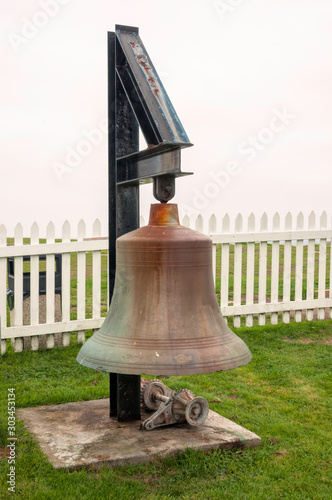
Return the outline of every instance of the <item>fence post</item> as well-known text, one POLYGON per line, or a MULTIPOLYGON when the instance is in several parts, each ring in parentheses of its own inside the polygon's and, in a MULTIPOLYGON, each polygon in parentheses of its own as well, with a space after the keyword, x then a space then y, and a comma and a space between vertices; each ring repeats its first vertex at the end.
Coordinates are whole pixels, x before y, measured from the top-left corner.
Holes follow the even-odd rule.
MULTIPOLYGON (((296 258, 295 281, 295 301, 302 301, 303 291, 303 239, 296 241, 296 258)), ((300 212, 297 217, 296 224, 296 230, 302 231, 304 228, 304 217, 302 212, 300 212)), ((295 310, 295 321, 299 323, 302 319, 302 310, 295 310)))
MULTIPOLYGON (((39 256, 30 256, 30 325, 37 325, 39 322, 39 256)), ((39 244, 39 227, 35 221, 31 228, 31 244, 39 244)), ((31 350, 38 350, 39 346, 39 340, 38 336, 31 336, 31 350)))
MULTIPOLYGON (((259 304, 265 304, 267 299, 266 295, 267 273, 267 241, 262 241, 260 244, 259 267, 259 299, 258 297, 259 304)), ((264 212, 261 218, 260 223, 260 232, 266 232, 268 228, 268 221, 267 214, 264 212)), ((265 313, 259 313, 259 325, 261 326, 265 325, 266 317, 265 313)))
MULTIPOLYGON (((332 238, 331 236, 330 243, 330 266, 329 285, 329 297, 331 300, 332 296, 332 238)), ((332 318, 332 307, 330 307, 329 316, 331 320, 332 318)), ((330 225, 331 233, 332 235, 332 216, 331 218, 330 225)))
MULTIPOLYGON (((14 258, 14 312, 13 314, 14 326, 23 326, 23 257, 19 256, 14 258)), ((20 223, 16 225, 14 232, 14 246, 23 245, 23 228, 20 223)), ((22 352, 23 348, 23 338, 19 337, 14 339, 12 343, 14 347, 15 352, 22 352)))
MULTIPOLYGON (((0 260, 0 332, 2 327, 7 327, 7 306, 6 299, 7 301, 6 292, 6 286, 7 264, 7 258, 3 256, 0 260)), ((6 229, 4 225, 0 225, 0 247, 7 247, 7 234, 6 229)), ((7 339, 2 339, 0 334, 1 342, 1 355, 6 353, 7 347, 7 339)))
MULTIPOLYGON (((62 253, 62 266, 61 287, 62 285, 61 294, 61 301, 62 321, 70 321, 70 251, 62 253)), ((62 227, 62 241, 65 243, 70 243, 70 238, 71 228, 69 222, 65 221, 62 227)), ((70 332, 63 332, 62 337, 62 346, 69 346, 70 340, 70 332)))
MULTIPOLYGON (((235 243, 234 248, 234 301, 233 299, 234 306, 241 306, 242 276, 242 243, 235 243)), ((235 233, 243 232, 243 219, 241 214, 238 214, 235 220, 235 233)), ((241 315, 234 315, 233 324, 235 328, 239 328, 241 325, 241 315)))
MULTIPOLYGON (((217 244, 213 243, 212 248, 212 266, 213 278, 214 288, 216 288, 216 245, 217 244)), ((216 234, 217 230, 217 224, 216 217, 213 213, 209 219, 209 233, 210 237, 211 237, 216 234)))
MULTIPOLYGON (((85 314, 86 282, 85 284, 86 276, 86 255, 85 251, 80 251, 77 255, 77 319, 85 319, 85 314)), ((78 241, 82 241, 85 237, 86 233, 86 226, 84 221, 80 219, 78 226, 78 241)), ((77 343, 85 343, 85 330, 81 330, 77 332, 77 343)))
MULTIPOLYGON (((229 301, 229 243, 223 243, 221 250, 221 277, 220 300, 220 306, 228 307, 229 301)), ((230 219, 228 214, 225 214, 222 220, 222 233, 227 235, 230 231, 230 219)), ((227 322, 227 319, 224 315, 224 318, 227 322)))
MULTIPOLYGON (((326 281, 326 250, 327 246, 326 242, 326 238, 321 238, 319 245, 319 259, 318 282, 318 299, 325 299, 326 281)), ((321 214, 320 221, 320 229, 327 229, 327 215, 325 211, 321 214)), ((318 308, 318 320, 325 320, 325 308, 318 308)))
MULTIPOLYGON (((101 251, 97 250, 92 252, 92 317, 95 318, 100 317, 101 307, 101 251)), ((98 239, 101 235, 101 224, 99 220, 100 219, 96 219, 93 225, 93 237, 98 239)))
MULTIPOLYGON (((272 241, 272 257, 271 280, 271 303, 274 304, 278 303, 279 299, 279 241, 272 241)), ((274 214, 272 227, 274 233, 280 230, 280 217, 279 213, 274 214)), ((271 315, 271 324, 278 324, 278 313, 274 311, 271 315)))
MULTIPOLYGON (((314 286, 315 264, 315 239, 309 239, 308 243, 307 258, 307 300, 311 300, 314 299, 314 286)), ((309 216, 309 230, 315 229, 316 225, 316 220, 315 213, 311 212, 309 216)), ((313 318, 313 309, 307 309, 307 320, 312 322, 313 318)))
MULTIPOLYGON (((291 278, 291 272, 292 274, 291 265, 291 252, 292 254, 291 240, 284 241, 284 258, 283 281, 283 302, 290 302, 291 278)), ((292 215, 288 212, 285 219, 285 231, 291 231, 292 227, 292 215)), ((290 312, 286 310, 283 314, 283 323, 290 323, 290 312)))
MULTIPOLYGON (((55 276, 54 269, 55 263, 54 254, 48 254, 46 257, 46 323, 54 323, 55 317, 54 310, 55 292, 54 294, 55 284, 55 276)), ((55 228, 53 223, 49 222, 46 231, 47 243, 54 243, 55 239, 55 228)), ((54 348, 55 343, 55 339, 54 334, 47 334, 46 337, 46 347, 49 349, 54 348)))
MULTIPOLYGON (((247 243, 247 264, 246 287, 246 305, 253 305, 254 301, 254 282, 255 260, 255 242, 247 243)), ((248 219, 248 233, 255 233, 255 217, 253 213, 251 213, 248 219)), ((253 326, 253 315, 249 313, 246 317, 246 326, 251 327, 253 326)))

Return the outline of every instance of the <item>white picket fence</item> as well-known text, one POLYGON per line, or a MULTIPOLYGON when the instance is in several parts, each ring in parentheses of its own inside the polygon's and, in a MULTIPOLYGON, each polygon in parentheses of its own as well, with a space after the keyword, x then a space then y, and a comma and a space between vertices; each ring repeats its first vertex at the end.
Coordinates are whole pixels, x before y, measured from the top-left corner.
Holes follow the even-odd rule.
MULTIPOLYGON (((279 214, 275 214, 270 225, 266 213, 257 221, 252 213, 245 224, 242 216, 238 215, 233 224, 227 214, 219 222, 214 214, 206 223, 200 215, 193 222, 185 215, 182 224, 210 235, 213 241, 213 270, 222 314, 226 319, 232 317, 234 327, 240 327, 243 316, 245 325, 251 327, 254 323, 254 318, 258 318, 258 324, 264 325, 268 319, 273 325, 281 321, 287 324, 293 316, 295 321, 332 318, 332 299, 331 286, 332 280, 331 251, 332 223, 327 221, 327 215, 324 211, 319 220, 312 211, 306 225, 302 212, 295 219, 288 213, 282 225, 279 214)), ((104 320, 101 314, 101 259, 108 256, 103 250, 107 250, 108 242, 106 237, 101 237, 100 223, 97 219, 93 226, 93 238, 85 239, 86 227, 82 220, 78 225, 77 240, 71 241, 71 228, 67 221, 62 227, 62 242, 55 242, 55 229, 52 222, 47 226, 46 243, 39 244, 39 229, 36 223, 31 227, 30 244, 23 244, 23 231, 20 223, 15 228, 14 245, 8 246, 5 226, 0 226, 0 305, 1 327, 1 353, 7 352, 7 339, 11 339, 16 353, 24 349, 24 339, 30 338, 30 349, 38 350, 41 338, 46 339, 45 347, 52 348, 55 344, 55 336, 60 335, 59 345, 68 346, 71 332, 77 332, 77 342, 85 342, 85 330, 99 328, 104 320), (62 259, 61 321, 55 321, 54 264, 54 255, 61 253, 62 259), (39 323, 39 255, 46 255, 46 318, 44 323, 39 323), (31 290, 29 306, 30 324, 24 324, 23 281, 23 256, 30 256, 30 278, 31 290), (14 280, 15 284, 14 303, 9 325, 6 293, 7 258, 14 258, 14 280), (70 319, 71 269, 70 260, 72 252, 77 252, 77 308, 76 319, 70 319), (92 252, 92 318, 86 318, 86 252, 92 252)), ((141 226, 146 224, 141 216, 141 226)))
POLYGON ((292 312, 297 323, 305 318, 310 321, 314 319, 314 310, 317 310, 317 319, 332 318, 332 300, 331 287, 332 279, 331 252, 332 222, 328 226, 327 215, 324 211, 319 219, 319 227, 316 226, 316 216, 312 211, 305 228, 303 213, 297 215, 293 230, 293 216, 288 212, 282 228, 279 213, 274 214, 270 230, 267 215, 263 214, 256 227, 255 215, 251 214, 247 222, 246 233, 243 228, 244 222, 240 214, 235 220, 235 227, 231 229, 229 216, 225 216, 222 221, 222 233, 217 235, 210 227, 210 232, 214 245, 221 244, 221 272, 220 299, 222 315, 233 316, 234 327, 240 327, 241 316, 245 316, 245 326, 253 327, 253 317, 258 315, 258 325, 265 325, 267 313, 269 314, 271 324, 278 324, 280 313, 282 322, 289 323, 292 312), (229 297, 230 244, 234 244, 233 298, 229 297), (269 272, 271 281, 270 293, 267 294, 267 276, 269 272), (254 293, 255 274, 258 282, 257 293, 254 293), (244 245, 246 246, 245 262, 243 257, 244 245), (246 269, 243 285, 244 266, 246 269), (282 291, 278 289, 282 281, 282 291), (304 283, 306 292, 303 298, 304 283))
POLYGON ((48 224, 46 234, 46 243, 39 244, 39 229, 36 223, 31 227, 30 244, 23 244, 23 227, 19 224, 15 227, 14 246, 7 246, 7 235, 4 225, 0 226, 0 305, 1 327, 1 349, 2 353, 7 350, 6 339, 13 339, 13 344, 16 352, 22 351, 24 344, 23 340, 31 336, 31 349, 36 351, 39 347, 40 336, 46 337, 46 348, 53 348, 55 344, 55 334, 61 334, 60 344, 64 346, 69 345, 70 333, 77 332, 77 342, 85 342, 85 330, 100 328, 103 322, 101 315, 101 251, 107 249, 108 241, 106 237, 102 238, 100 221, 96 220, 93 226, 93 238, 85 239, 86 229, 84 221, 80 221, 77 230, 77 241, 71 241, 71 230, 69 222, 65 222, 62 228, 62 242, 55 242, 55 228, 52 222, 48 224), (23 256, 30 256, 30 325, 24 325, 23 318, 23 256), (40 304, 39 289, 39 255, 46 255, 46 323, 39 323, 40 304), (8 257, 14 257, 14 306, 11 317, 11 325, 7 327, 8 316, 7 312, 6 293, 7 261, 8 257), (55 322, 55 254, 62 254, 61 321, 55 322), (71 252, 77 252, 77 308, 76 319, 70 319, 71 269, 71 252), (92 318, 86 318, 86 252, 92 252, 92 318))

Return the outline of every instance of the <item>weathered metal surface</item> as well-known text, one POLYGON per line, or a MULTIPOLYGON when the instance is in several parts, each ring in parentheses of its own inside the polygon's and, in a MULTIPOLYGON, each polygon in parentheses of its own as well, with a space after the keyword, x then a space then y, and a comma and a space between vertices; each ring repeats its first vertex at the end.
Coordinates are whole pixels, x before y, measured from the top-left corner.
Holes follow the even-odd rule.
POLYGON ((178 219, 177 204, 153 204, 151 208, 149 225, 126 234, 117 240, 117 272, 113 298, 109 312, 102 327, 81 348, 77 361, 86 366, 101 370, 127 374, 176 375, 207 373, 231 369, 247 364, 251 359, 251 354, 245 343, 230 330, 221 315, 214 288, 212 272, 212 240, 206 236, 180 225, 178 219))
POLYGON ((170 174, 165 175, 154 178, 153 185, 153 194, 156 199, 162 203, 166 203, 172 199, 175 195, 175 179, 174 175, 170 174))
POLYGON ((170 173, 176 177, 191 175, 193 173, 181 171, 181 154, 180 149, 173 145, 165 144, 162 144, 117 159, 117 181, 118 185, 125 184, 142 184, 151 183, 156 177, 170 173))
POLYGON ((179 119, 163 85, 149 56, 138 33, 138 28, 116 25, 117 49, 117 73, 134 110, 148 144, 157 144, 168 142, 184 147, 192 145, 179 119))
MULTIPOLYGON (((117 42, 115 46, 116 60, 114 68, 117 84, 117 93, 125 94, 128 105, 133 111, 149 147, 145 150, 138 151, 138 147, 131 153, 125 152, 117 155, 117 184, 140 184, 152 182, 154 177, 171 172, 177 177, 189 174, 180 171, 180 150, 185 147, 192 146, 184 129, 172 105, 149 56, 138 34, 138 28, 117 25, 115 34, 117 42)), ((131 128, 130 120, 126 131, 126 112, 123 116, 118 114, 118 121, 123 130, 121 137, 122 143, 126 138, 131 128)), ((117 102, 114 98, 114 108, 117 102)))
POLYGON ((115 373, 111 373, 110 371, 109 376, 109 416, 112 417, 117 417, 118 412, 117 407, 117 397, 118 393, 117 386, 117 374, 115 373))
POLYGON ((201 397, 196 397, 189 389, 183 389, 176 392, 169 388, 159 380, 152 380, 145 383, 142 390, 142 402, 144 407, 148 410, 155 410, 155 413, 141 423, 141 430, 152 430, 158 427, 174 424, 187 423, 194 426, 202 425, 208 417, 209 409, 207 401, 201 397))
POLYGON ((141 385, 140 376, 117 373, 117 413, 118 421, 121 422, 133 420, 139 420, 141 417, 141 406, 140 389, 141 385))

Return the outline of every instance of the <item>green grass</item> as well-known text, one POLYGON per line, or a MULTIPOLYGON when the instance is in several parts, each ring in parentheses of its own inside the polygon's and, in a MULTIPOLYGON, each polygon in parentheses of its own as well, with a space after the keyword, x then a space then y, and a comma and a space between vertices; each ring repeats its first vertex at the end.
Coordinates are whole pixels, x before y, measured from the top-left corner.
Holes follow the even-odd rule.
MULTIPOLYGON (((211 401, 210 408, 254 432, 262 438, 262 445, 256 448, 232 451, 218 450, 206 454, 189 450, 180 456, 139 466, 111 469, 104 467, 98 470, 55 471, 43 455, 34 439, 18 420, 17 426, 16 498, 33 500, 60 499, 117 499, 216 499, 297 499, 301 500, 330 499, 332 489, 331 446, 332 382, 331 355, 332 321, 247 328, 236 332, 250 348, 254 358, 249 365, 227 372, 186 377, 170 377, 164 382, 174 389, 187 388, 211 401)), ((67 348, 57 348, 47 351, 13 353, 10 346, 0 365, 1 383, 0 447, 4 448, 8 436, 5 410, 8 388, 15 387, 17 407, 24 407, 100 398, 108 395, 108 375, 81 366, 75 360, 79 348, 74 342, 67 348)), ((5 482, 8 466, 4 457, 1 462, 1 474, 0 499, 4 500, 12 498, 12 493, 7 491, 5 482)))

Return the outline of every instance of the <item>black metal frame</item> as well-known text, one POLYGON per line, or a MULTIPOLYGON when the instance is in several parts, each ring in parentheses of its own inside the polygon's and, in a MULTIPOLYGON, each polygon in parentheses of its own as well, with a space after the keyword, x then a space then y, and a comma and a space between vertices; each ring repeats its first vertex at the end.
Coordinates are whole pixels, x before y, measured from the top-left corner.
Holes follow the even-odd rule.
MULTIPOLYGON (((114 32, 108 32, 108 125, 109 201, 109 296, 111 302, 114 286, 116 262, 116 239, 122 235, 139 227, 139 184, 154 181, 154 195, 159 201, 166 202, 174 195, 174 178, 189 174, 181 172, 180 152, 182 148, 192 146, 159 78, 157 73, 139 36, 139 28, 117 25, 114 32), (149 146, 146 150, 139 151, 139 125, 149 146)), ((140 376, 110 373, 110 416, 117 417, 119 421, 140 420, 140 376)))

